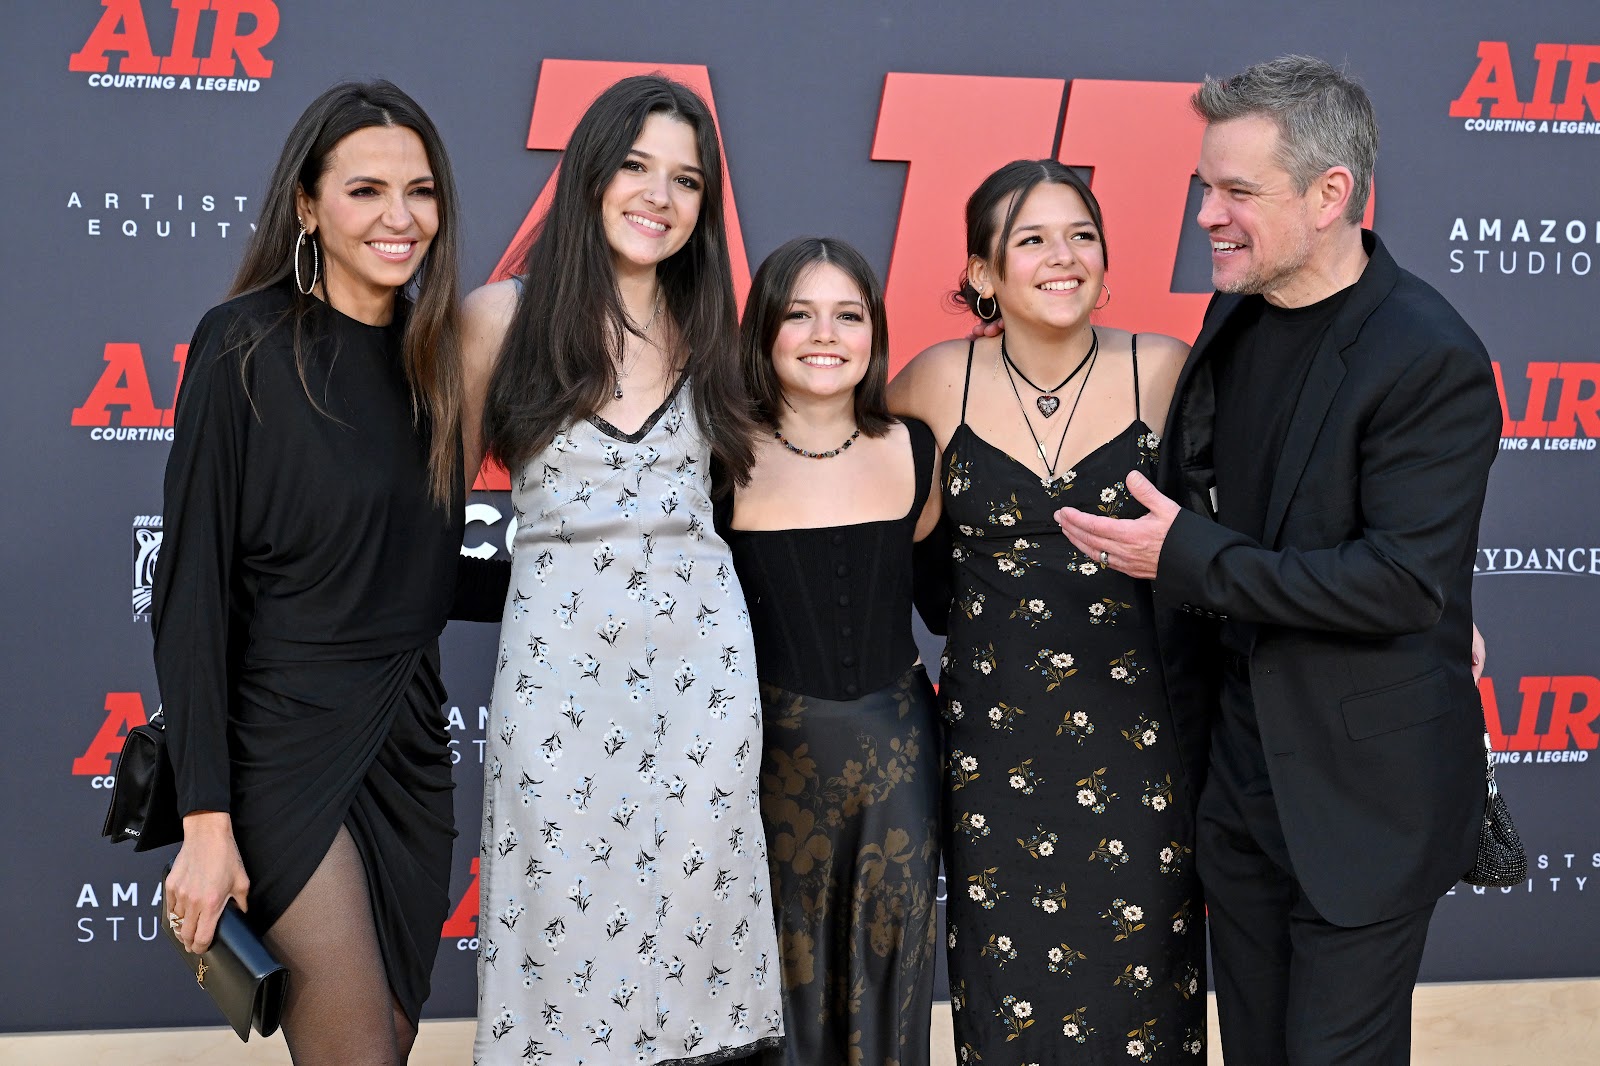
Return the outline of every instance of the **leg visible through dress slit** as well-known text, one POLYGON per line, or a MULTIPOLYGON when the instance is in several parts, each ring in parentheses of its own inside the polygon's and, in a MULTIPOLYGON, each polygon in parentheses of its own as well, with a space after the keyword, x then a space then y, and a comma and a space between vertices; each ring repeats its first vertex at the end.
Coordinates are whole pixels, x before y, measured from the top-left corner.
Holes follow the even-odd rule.
POLYGON ((309 881, 266 935, 266 944, 290 972, 282 1029, 295 1066, 394 1066, 407 1061, 416 1032, 390 990, 376 932, 366 872, 350 832, 342 826, 309 881))

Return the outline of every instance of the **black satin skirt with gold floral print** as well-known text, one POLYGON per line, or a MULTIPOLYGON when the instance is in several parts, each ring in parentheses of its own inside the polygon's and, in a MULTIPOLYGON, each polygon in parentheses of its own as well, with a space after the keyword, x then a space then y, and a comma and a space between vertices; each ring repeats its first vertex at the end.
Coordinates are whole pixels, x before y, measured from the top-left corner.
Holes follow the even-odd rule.
POLYGON ((919 1066, 928 1062, 934 965, 940 773, 939 716, 935 693, 920 664, 889 685, 860 699, 842 702, 819 699, 763 684, 764 750, 760 784, 782 963, 786 1041, 784 1050, 764 1053, 763 1066, 833 1064, 847 1066, 919 1066))

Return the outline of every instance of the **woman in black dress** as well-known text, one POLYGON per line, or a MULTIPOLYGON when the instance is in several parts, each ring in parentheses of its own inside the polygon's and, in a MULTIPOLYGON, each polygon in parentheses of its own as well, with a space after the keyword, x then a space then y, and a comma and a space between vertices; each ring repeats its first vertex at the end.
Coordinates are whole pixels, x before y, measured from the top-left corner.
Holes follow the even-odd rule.
POLYGON ((204 315, 191 344, 165 480, 166 536, 155 580, 153 613, 156 663, 185 836, 166 882, 165 907, 179 939, 195 952, 206 950, 224 902, 233 898, 292 974, 282 1029, 296 1063, 392 1063, 408 1057, 448 905, 452 783, 436 643, 450 607, 462 530, 461 391, 457 349, 453 182, 438 132, 416 103, 388 82, 338 85, 314 101, 291 132, 268 188, 264 209, 227 301, 204 315))
POLYGON ((1193 805, 1201 738, 1179 732, 1168 711, 1148 586, 1077 553, 1052 518, 1066 504, 1122 518, 1143 513, 1124 487, 1128 470, 1153 470, 1164 415, 1187 348, 1172 338, 1093 326, 1089 315, 1105 298, 1106 249, 1098 204, 1083 180, 1058 162, 1043 160, 1010 163, 986 179, 967 203, 968 262, 957 297, 984 319, 1005 316, 1004 337, 946 342, 918 355, 895 380, 890 405, 927 421, 944 445, 944 509, 955 538, 955 593, 940 683, 946 718, 946 862, 952 1004, 958 1061, 991 1063, 1200 1061, 1205 1032, 1203 908, 1192 861, 1193 805))
POLYGON ((915 1064, 928 1061, 937 863, 938 721, 934 696, 911 633, 913 543, 925 539, 937 522, 936 445, 923 422, 890 418, 883 403, 889 355, 881 288, 861 254, 838 240, 803 238, 774 251, 757 272, 744 316, 741 342, 745 377, 767 428, 748 482, 719 508, 719 530, 729 542, 751 616, 765 727, 761 795, 782 956, 786 1047, 766 1054, 769 1063, 915 1064))

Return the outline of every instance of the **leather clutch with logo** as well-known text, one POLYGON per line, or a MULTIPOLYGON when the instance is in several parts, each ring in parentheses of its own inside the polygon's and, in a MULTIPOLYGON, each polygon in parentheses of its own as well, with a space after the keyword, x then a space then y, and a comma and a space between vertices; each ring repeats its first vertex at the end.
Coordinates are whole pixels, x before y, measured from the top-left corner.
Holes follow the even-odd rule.
POLYGON ((220 917, 212 943, 207 951, 198 955, 186 951, 176 937, 170 923, 163 919, 162 926, 197 982, 216 1002, 241 1040, 248 1041, 251 1028, 264 1037, 272 1035, 280 1024, 289 974, 287 968, 277 961, 249 926, 235 903, 229 899, 220 917))

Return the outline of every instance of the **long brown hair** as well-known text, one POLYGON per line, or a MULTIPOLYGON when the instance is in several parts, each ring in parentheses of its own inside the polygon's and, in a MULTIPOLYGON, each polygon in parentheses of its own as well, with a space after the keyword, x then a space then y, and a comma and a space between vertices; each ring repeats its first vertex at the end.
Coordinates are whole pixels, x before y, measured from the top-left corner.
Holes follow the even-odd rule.
POLYGON ((829 263, 846 273, 860 293, 871 328, 871 345, 867 372, 854 391, 854 415, 858 426, 868 437, 881 437, 895 421, 888 412, 886 398, 889 358, 887 323, 882 287, 869 263, 853 246, 836 238, 798 237, 784 244, 764 260, 754 277, 741 325, 740 350, 745 382, 759 419, 776 426, 783 401, 781 384, 772 365, 771 352, 802 275, 816 264, 829 263))
POLYGON ((679 333, 678 369, 690 377, 697 420, 715 458, 737 483, 745 483, 753 460, 754 423, 738 370, 736 309, 723 215, 723 172, 717 132, 707 105, 689 88, 656 74, 622 79, 597 97, 577 124, 562 158, 551 205, 532 237, 523 263, 523 287, 491 384, 483 423, 490 452, 509 469, 517 470, 545 449, 557 433, 600 409, 615 383, 614 361, 631 328, 618 294, 611 249, 602 227, 601 198, 633 146, 649 115, 665 113, 693 128, 705 184, 698 221, 684 247, 656 267, 664 301, 679 333))
MULTIPOLYGON (((410 389, 414 423, 426 417, 430 430, 428 469, 431 495, 440 506, 448 506, 458 496, 463 385, 459 353, 457 215, 456 185, 443 142, 430 118, 412 98, 387 80, 336 84, 311 103, 290 131, 269 182, 259 220, 229 292, 230 298, 280 285, 295 274, 300 227, 296 217, 296 190, 314 197, 333 150, 347 135, 374 126, 405 127, 422 139, 433 177, 439 224, 424 261, 407 288, 413 294, 402 341, 402 360, 410 389)), ((307 379, 306 319, 322 302, 290 285, 294 354, 301 383, 313 405, 321 410, 307 379)), ((240 370, 245 373, 259 337, 244 352, 240 370)), ((311 249, 301 257, 301 271, 311 273, 311 249)))

